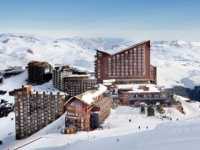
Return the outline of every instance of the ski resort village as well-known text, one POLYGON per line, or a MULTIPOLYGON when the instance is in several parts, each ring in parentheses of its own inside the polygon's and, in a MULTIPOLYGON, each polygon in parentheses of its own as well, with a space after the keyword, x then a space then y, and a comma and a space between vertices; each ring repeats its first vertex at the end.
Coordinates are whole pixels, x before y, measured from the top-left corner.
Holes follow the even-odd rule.
MULTIPOLYGON (((46 55, 51 58, 55 57, 58 61, 56 62, 44 59, 37 59, 37 57, 28 57, 36 53, 31 49, 27 50, 27 55, 22 53, 29 58, 21 64, 15 63, 9 66, 5 65, 0 72, 0 149, 5 150, 93 150, 110 150, 112 149, 119 150, 123 149, 128 150, 179 150, 198 149, 200 138, 200 102, 198 102, 200 95, 200 88, 197 86, 193 89, 180 86, 168 86, 161 84, 161 69, 165 76, 170 77, 177 74, 176 69, 171 72, 169 68, 178 68, 176 65, 167 65, 158 69, 156 64, 152 65, 155 61, 151 54, 152 50, 152 44, 150 40, 121 47, 116 50, 112 51, 96 47, 95 55, 93 55, 93 70, 89 68, 67 63, 63 63, 62 59, 70 59, 74 56, 73 51, 63 56, 57 56, 58 51, 55 51, 55 56, 49 56, 54 54, 46 52, 46 55), (62 57, 61 61, 58 57, 62 57)), ((170 85, 174 81, 168 79, 165 83, 170 85)), ((88 61, 85 53, 84 60, 81 64, 88 61)), ((7 44, 9 40, 4 39, 2 44, 7 44)), ((59 47, 59 40, 53 43, 59 47)), ((153 47, 159 51, 161 46, 153 47)))

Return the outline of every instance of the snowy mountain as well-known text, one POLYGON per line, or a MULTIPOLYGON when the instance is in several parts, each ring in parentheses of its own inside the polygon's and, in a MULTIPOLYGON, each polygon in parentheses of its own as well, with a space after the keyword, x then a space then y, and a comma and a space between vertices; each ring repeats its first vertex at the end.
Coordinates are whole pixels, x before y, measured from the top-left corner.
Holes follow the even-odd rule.
POLYGON ((152 45, 152 54, 151 52, 152 58, 152 63, 157 66, 158 72, 158 81, 160 84, 167 85, 180 85, 188 87, 192 87, 195 85, 199 85, 200 81, 200 59, 199 61, 200 55, 200 42, 196 42, 174 41, 168 42, 164 41, 161 41, 157 42, 153 42, 152 45))
MULTIPOLYGON (((53 64, 69 64, 92 70, 94 69, 94 61, 95 49, 101 49, 113 52, 131 45, 135 43, 135 41, 127 40, 119 38, 82 38, 78 37, 72 38, 64 38, 56 39, 37 36, 33 35, 17 34, 0 34, 0 70, 5 68, 8 66, 22 65, 24 66, 31 60, 40 60, 47 61, 53 64)), ((152 41, 152 49, 151 56, 152 64, 158 67, 158 84, 167 86, 180 85, 188 87, 192 87, 200 84, 200 42, 174 41, 152 41)))

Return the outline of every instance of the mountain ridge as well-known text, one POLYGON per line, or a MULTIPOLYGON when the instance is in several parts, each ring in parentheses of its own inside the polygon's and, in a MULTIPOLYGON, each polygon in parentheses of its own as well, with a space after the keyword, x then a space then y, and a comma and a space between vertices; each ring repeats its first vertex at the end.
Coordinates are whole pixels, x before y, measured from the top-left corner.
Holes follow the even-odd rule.
MULTIPOLYGON (((100 37, 94 38, 84 38, 80 37, 66 38, 53 38, 45 37, 34 35, 22 34, 2 33, 0 36, 0 70, 5 68, 9 66, 17 66, 15 65, 25 66, 29 61, 34 60, 38 60, 47 61, 53 64, 68 64, 81 67, 90 70, 94 70, 94 60, 95 50, 98 49, 103 50, 109 52, 115 52, 132 45, 137 42, 128 39, 118 38, 104 38, 100 37)), ((171 87, 175 85, 179 85, 187 87, 192 87, 200 84, 200 42, 194 41, 187 41, 179 40, 167 41, 162 40, 158 41, 151 41, 151 63, 158 67, 158 84, 171 87)))

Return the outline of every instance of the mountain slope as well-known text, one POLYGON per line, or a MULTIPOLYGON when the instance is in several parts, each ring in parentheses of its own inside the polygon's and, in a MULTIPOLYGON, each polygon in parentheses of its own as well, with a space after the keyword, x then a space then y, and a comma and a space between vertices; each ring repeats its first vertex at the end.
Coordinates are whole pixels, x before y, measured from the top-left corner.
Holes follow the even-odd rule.
MULTIPOLYGON (((95 49, 103 49, 108 51, 113 52, 131 45, 136 42, 118 38, 81 38, 77 37, 73 38, 69 38, 55 39, 30 35, 6 34, 0 34, 0 70, 13 65, 21 65, 25 66, 30 60, 42 60, 47 61, 53 64, 69 64, 77 66, 91 70, 94 70, 94 61, 95 49)), ((200 42, 172 41, 153 41, 151 49, 151 56, 152 64, 158 67, 158 83, 167 86, 180 85, 188 87, 192 87, 196 85, 200 84, 200 42)))
POLYGON ((159 42, 153 42, 152 47, 152 54, 151 52, 152 59, 151 59, 153 64, 157 66, 158 70, 158 80, 160 84, 167 85, 180 85, 188 87, 192 87, 196 85, 200 84, 200 62, 199 57, 200 59, 200 45, 199 47, 200 42, 191 42, 177 41, 165 42, 161 41, 159 42))

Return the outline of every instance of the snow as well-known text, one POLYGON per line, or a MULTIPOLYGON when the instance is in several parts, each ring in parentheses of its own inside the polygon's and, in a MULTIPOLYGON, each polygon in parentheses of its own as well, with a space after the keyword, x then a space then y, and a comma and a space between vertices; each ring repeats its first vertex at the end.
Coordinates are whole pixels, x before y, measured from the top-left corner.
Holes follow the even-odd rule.
POLYGON ((9 144, 8 148, 11 148, 16 147, 14 148, 20 147, 27 143, 29 143, 38 139, 44 138, 42 137, 45 135, 53 134, 55 133, 59 133, 64 129, 65 121, 65 114, 62 115, 62 116, 53 122, 49 124, 49 125, 45 127, 41 130, 31 136, 30 138, 17 141, 11 140, 14 142, 10 143, 9 144))
POLYGON ((185 122, 180 122, 173 125, 170 124, 170 123, 164 126, 159 126, 156 130, 148 131, 142 133, 136 134, 132 134, 120 136, 106 138, 100 139, 93 139, 93 138, 89 141, 83 141, 78 143, 74 143, 64 147, 64 146, 60 147, 56 147, 56 149, 63 150, 69 148, 76 150, 80 150, 83 149, 92 150, 92 149, 101 150, 103 145, 107 149, 121 150, 122 148, 126 150, 134 149, 135 150, 153 150, 151 149, 160 150, 175 150, 182 149, 180 150, 196 149, 200 146, 199 141, 200 140, 199 133, 200 129, 199 127, 199 123, 195 122, 191 122, 185 126, 185 122))
MULTIPOLYGON (((0 70, 5 69, 9 66, 26 66, 27 63, 32 60, 38 60, 47 61, 53 64, 67 64, 88 70, 94 70, 94 60, 95 50, 98 49, 114 53, 130 46, 137 42, 118 38, 82 38, 78 37, 70 38, 55 39, 51 38, 25 34, 0 34, 0 70)), ((191 88, 196 85, 200 84, 199 58, 200 56, 200 41, 186 41, 178 40, 176 41, 151 41, 151 63, 157 67, 158 74, 158 84, 170 87, 177 85, 185 86, 191 88)))
MULTIPOLYGON (((11 91, 15 89, 18 89, 22 87, 22 85, 27 85, 27 69, 26 71, 18 75, 17 75, 4 79, 3 84, 0 84, 0 90, 5 90, 8 92, 4 95, 0 95, 0 100, 1 98, 6 100, 11 103, 14 103, 14 98, 13 96, 9 96, 9 91, 11 91)), ((53 84, 51 79, 50 81, 41 85, 36 85, 32 86, 32 90, 33 92, 35 91, 42 92, 44 91, 48 93, 52 92, 52 93, 56 94, 58 92, 63 95, 67 94, 65 93, 64 93, 53 87, 53 84)))
POLYGON ((4 99, 11 103, 14 103, 14 97, 10 96, 9 95, 9 91, 11 91, 15 89, 21 88, 21 86, 26 84, 27 73, 26 71, 18 75, 14 76, 13 76, 9 78, 4 79, 3 83, 1 84, 0 85, 0 90, 5 90, 8 92, 4 95, 0 95, 0 99, 4 99))
MULTIPOLYGON (((177 96, 176 99, 182 102, 182 104, 186 113, 185 115, 181 113, 173 107, 165 107, 166 112, 162 115, 157 113, 155 117, 148 117, 144 114, 140 114, 140 110, 139 108, 124 106, 120 106, 112 110, 110 115, 102 125, 103 129, 99 129, 89 132, 79 132, 76 134, 69 135, 61 134, 61 132, 64 127, 64 115, 57 120, 41 130, 37 133, 26 139, 11 142, 8 147, 4 146, 5 148, 9 148, 11 149, 21 147, 20 150, 24 150, 29 149, 29 150, 40 149, 59 149, 57 150, 72 149, 76 150, 83 149, 92 149, 96 148, 98 150, 102 149, 102 146, 111 149, 121 149, 121 147, 126 150, 132 149, 133 148, 137 150, 145 150, 149 148, 157 150, 164 150, 169 147, 174 150, 178 147, 179 148, 185 149, 189 146, 200 146, 200 144, 196 141, 200 139, 198 134, 200 130, 199 122, 200 120, 200 108, 199 110, 200 102, 187 102, 187 99, 177 96), (165 118, 161 117, 165 115, 172 118, 172 120, 165 118)), ((10 122, 11 125, 14 122, 10 122)))
POLYGON ((98 88, 97 90, 91 90, 87 91, 82 94, 77 96, 79 98, 86 103, 90 105, 90 103, 91 105, 93 101, 94 102, 96 98, 97 97, 101 95, 107 91, 107 87, 101 84, 100 85, 99 83, 98 88))
POLYGON ((9 91, 14 89, 21 88, 21 86, 26 84, 27 75, 27 71, 24 72, 18 75, 13 76, 9 78, 5 78, 3 81, 3 84, 0 84, 0 90, 5 90, 9 91))
POLYGON ((195 85, 199 85, 200 83, 199 73, 200 75, 199 66, 200 68, 199 63, 200 51, 200 47, 198 46, 200 42, 194 42, 196 43, 191 42, 181 41, 169 41, 161 42, 163 41, 159 41, 155 42, 152 42, 151 53, 151 63, 157 67, 158 84, 160 85, 164 85, 170 87, 177 85, 193 88, 195 85))
POLYGON ((89 50, 83 48, 75 43, 68 41, 70 40, 52 39, 44 37, 36 37, 32 35, 25 35, 5 34, 1 34, 0 37, 0 68, 4 69, 8 66, 12 65, 16 66, 26 66, 27 63, 32 60, 44 61, 48 61, 52 64, 61 64, 59 63, 67 64, 71 64, 75 66, 86 67, 91 69, 94 65, 90 63, 95 59, 92 56, 94 55, 94 51, 89 50), (7 42, 3 41, 7 40, 7 42), (67 58, 66 60, 66 56, 68 56, 67 58))
POLYGON ((184 110, 187 115, 187 117, 191 117, 189 118, 196 116, 196 117, 200 117, 199 108, 200 110, 200 105, 197 105, 200 103, 198 102, 187 103, 188 99, 186 98, 184 98, 180 96, 175 95, 175 99, 180 102, 181 102, 181 103, 184 108, 184 110))
MULTIPOLYGON (((9 149, 20 148, 20 150, 51 149, 62 150, 71 149, 76 150, 91 149, 100 150, 105 149, 128 150, 132 149, 137 150, 147 150, 151 149, 160 150, 179 150, 198 149, 200 137, 200 102, 187 102, 187 99, 175 95, 175 99, 181 102, 186 114, 182 114, 174 107, 165 107, 165 113, 161 115, 157 113, 153 118, 139 113, 140 109, 124 106, 120 106, 112 110, 110 115, 102 125, 103 129, 99 129, 89 132, 79 132, 76 134, 68 135, 60 134, 64 127, 64 115, 49 125, 33 135, 23 140, 15 140, 15 118, 14 113, 10 113, 8 117, 0 118, 0 138, 3 142, 3 145, 0 145, 0 150, 9 149), (168 116, 165 118, 161 117, 168 116)), ((53 39, 29 35, 0 34, 0 70, 7 68, 9 66, 25 66, 31 60, 37 60, 48 61, 52 64, 68 64, 80 67, 87 70, 93 70, 95 49, 101 49, 111 52, 115 52, 132 45, 134 42, 121 39, 91 39, 75 38, 53 39)), ((158 76, 158 85, 163 85, 167 87, 178 85, 189 87, 200 84, 199 57, 200 59, 200 42, 197 41, 193 42, 180 41, 152 41, 151 60, 153 65, 157 66, 158 76)), ((5 79, 3 84, 0 84, 0 90, 5 90, 10 91, 17 88, 21 88, 22 84, 26 84, 27 73, 26 71, 21 74, 5 79)), ((53 88, 52 81, 41 85, 33 86, 33 90, 40 91, 58 91, 53 88)), ((85 93, 84 101, 90 104, 93 100, 93 98, 106 90, 102 85, 99 91, 90 93, 85 93)), ((7 94, 0 96, 13 103, 15 99, 7 94)), ((135 89, 132 85, 127 85, 121 88, 129 88, 135 89)), ((155 87, 150 87, 152 91, 156 91, 155 87)))
POLYGON ((137 93, 144 92, 142 93, 156 92, 160 92, 159 86, 158 86, 154 84, 118 84, 115 86, 119 89, 125 89, 123 90, 128 89, 132 90, 128 92, 135 93, 133 92, 137 93), (145 90, 140 87, 147 87, 148 89, 149 90, 145 90))
MULTIPOLYGON (((5 145, 9 145, 10 142, 15 140, 15 115, 13 112, 11 113, 6 117, 0 118, 0 140, 4 140, 3 141, 5 145), (13 121, 12 119, 13 117, 13 121)), ((1 150, 1 145, 0 148, 1 150)))
POLYGON ((85 74, 82 75, 76 74, 72 74, 67 77, 89 77, 89 75, 88 74, 84 75, 85 74))

